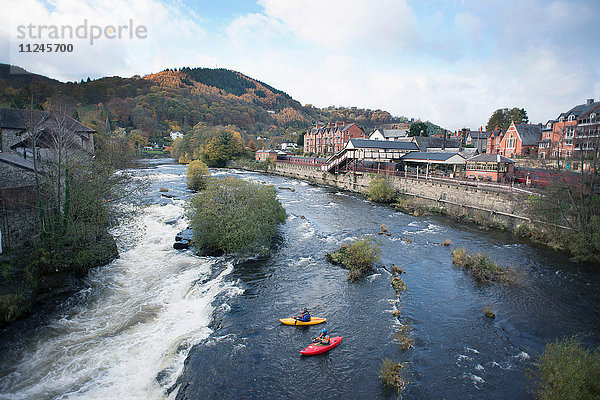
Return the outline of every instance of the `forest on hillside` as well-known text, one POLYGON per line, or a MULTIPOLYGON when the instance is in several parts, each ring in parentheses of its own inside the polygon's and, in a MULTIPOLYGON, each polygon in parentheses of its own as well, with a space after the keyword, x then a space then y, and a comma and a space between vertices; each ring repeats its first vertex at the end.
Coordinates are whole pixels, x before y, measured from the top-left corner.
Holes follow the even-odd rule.
POLYGON ((387 111, 363 109, 355 107, 336 107, 318 108, 311 105, 304 106, 284 92, 235 71, 223 69, 193 68, 169 69, 143 77, 135 76, 130 78, 108 77, 63 83, 40 75, 10 73, 8 64, 0 64, 0 107, 28 108, 33 98, 34 107, 40 109, 47 106, 48 99, 57 94, 65 95, 75 99, 77 106, 74 117, 97 131, 99 136, 119 130, 120 134, 134 139, 137 146, 144 146, 148 144, 167 145, 171 144, 169 133, 174 130, 189 134, 200 123, 210 126, 232 126, 245 135, 244 145, 248 146, 250 140, 272 147, 285 140, 297 141, 299 135, 316 122, 343 121, 356 124, 366 131, 385 124, 408 121, 403 117, 394 117, 387 111))

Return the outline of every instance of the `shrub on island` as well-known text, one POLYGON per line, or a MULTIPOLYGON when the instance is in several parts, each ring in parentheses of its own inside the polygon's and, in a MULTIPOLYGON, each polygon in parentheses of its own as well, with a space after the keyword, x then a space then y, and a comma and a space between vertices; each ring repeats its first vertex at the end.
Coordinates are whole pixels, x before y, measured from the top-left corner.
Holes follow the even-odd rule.
POLYGON ((276 191, 274 187, 246 181, 231 177, 221 179, 215 179, 209 182, 206 189, 194 196, 187 205, 186 213, 194 233, 193 244, 197 252, 208 255, 217 255, 234 253, 238 255, 267 254, 278 224, 285 222, 286 213, 276 196, 276 191))
POLYGON ((204 189, 207 185, 208 181, 210 177, 210 172, 206 164, 200 160, 194 160, 189 163, 187 167, 187 184, 189 189, 195 191, 199 191, 204 189))
POLYGON ((334 264, 338 264, 347 269, 349 269, 348 280, 353 281, 359 278, 366 272, 372 269, 377 262, 380 262, 380 249, 371 238, 363 238, 352 243, 343 245, 336 251, 326 255, 327 260, 334 264))

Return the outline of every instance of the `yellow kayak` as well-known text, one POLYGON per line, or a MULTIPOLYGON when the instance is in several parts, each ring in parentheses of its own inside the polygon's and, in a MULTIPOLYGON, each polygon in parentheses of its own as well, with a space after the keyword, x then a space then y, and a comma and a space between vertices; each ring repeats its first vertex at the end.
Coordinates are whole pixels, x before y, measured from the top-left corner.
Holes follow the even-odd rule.
POLYGON ((326 321, 326 318, 323 318, 311 317, 310 321, 306 322, 304 322, 297 320, 293 318, 284 318, 279 320, 284 324, 289 325, 295 325, 299 326, 304 325, 313 325, 322 323, 326 321))

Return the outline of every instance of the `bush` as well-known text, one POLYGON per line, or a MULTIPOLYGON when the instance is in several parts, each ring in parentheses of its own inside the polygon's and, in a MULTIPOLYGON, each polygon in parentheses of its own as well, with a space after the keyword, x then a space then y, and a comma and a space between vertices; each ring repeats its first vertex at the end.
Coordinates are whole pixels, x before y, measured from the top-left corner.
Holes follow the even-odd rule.
POLYGON ((197 251, 207 254, 237 253, 238 255, 259 254, 267 254, 278 224, 283 223, 286 218, 286 213, 276 196, 276 191, 273 187, 229 177, 209 182, 207 188, 192 198, 187 205, 186 213, 194 233, 194 245, 197 251))
POLYGON ((468 270, 477 281, 486 282, 495 281, 501 283, 514 283, 515 274, 513 270, 506 267, 502 267, 489 258, 490 257, 483 253, 470 254, 464 247, 452 250, 453 263, 458 266, 468 270))
POLYGON ((394 388, 400 393, 406 388, 408 382, 400 376, 400 371, 404 368, 404 364, 396 363, 387 358, 386 357, 383 361, 379 374, 379 375, 383 382, 386 386, 394 388))
POLYGON ((538 397, 543 400, 600 399, 600 346, 593 352, 585 348, 577 338, 573 337, 555 341, 547 345, 542 356, 536 365, 538 369, 538 375, 540 382, 538 392, 538 397))
POLYGON ((380 249, 371 238, 363 238, 352 243, 344 245, 337 251, 326 256, 327 260, 334 264, 338 264, 349 270, 348 280, 353 281, 363 275, 363 273, 373 268, 374 264, 380 261, 380 249))
POLYGON ((369 200, 378 202, 387 203, 393 203, 396 199, 396 190, 392 188, 388 180, 384 177, 380 177, 370 181, 368 194, 367 196, 369 200))
POLYGON ((188 164, 187 169, 187 180, 188 188, 192 190, 197 191, 203 190, 206 186, 208 182, 210 176, 210 172, 206 164, 200 160, 194 160, 188 164))

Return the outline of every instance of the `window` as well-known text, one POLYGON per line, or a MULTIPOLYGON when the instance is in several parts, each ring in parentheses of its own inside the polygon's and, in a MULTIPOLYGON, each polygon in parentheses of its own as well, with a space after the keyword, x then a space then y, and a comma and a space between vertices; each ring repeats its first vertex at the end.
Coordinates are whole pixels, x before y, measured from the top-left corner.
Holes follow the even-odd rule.
POLYGON ((572 121, 576 118, 575 117, 572 113, 570 116, 569 114, 568 121, 572 121))

